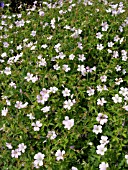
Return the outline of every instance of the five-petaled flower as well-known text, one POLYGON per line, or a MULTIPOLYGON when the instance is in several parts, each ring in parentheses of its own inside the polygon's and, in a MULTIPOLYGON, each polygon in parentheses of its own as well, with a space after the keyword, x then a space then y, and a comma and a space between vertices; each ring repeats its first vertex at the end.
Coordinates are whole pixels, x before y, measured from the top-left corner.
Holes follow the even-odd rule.
POLYGON ((57 161, 62 160, 65 158, 63 156, 65 153, 64 149, 62 152, 60 149, 56 151, 58 152, 55 153, 56 159, 57 161))
POLYGON ((65 121, 64 119, 62 123, 66 126, 63 128, 67 128, 66 129, 70 130, 72 126, 73 128, 74 124, 74 119, 69 119, 69 117, 67 116, 65 116, 65 121))
POLYGON ((34 126, 34 131, 39 131, 40 129, 41 126, 42 128, 42 123, 39 122, 41 121, 36 121, 36 123, 34 123, 33 121, 32 126, 34 126))

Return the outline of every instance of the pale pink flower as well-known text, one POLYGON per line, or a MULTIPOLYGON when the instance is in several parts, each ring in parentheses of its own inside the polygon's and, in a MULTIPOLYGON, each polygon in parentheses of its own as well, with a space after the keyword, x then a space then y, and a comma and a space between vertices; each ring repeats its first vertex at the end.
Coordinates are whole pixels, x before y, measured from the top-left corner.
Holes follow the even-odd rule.
POLYGON ((64 149, 62 152, 60 149, 56 151, 58 152, 55 153, 56 159, 57 161, 62 160, 65 158, 63 156, 65 153, 64 149))

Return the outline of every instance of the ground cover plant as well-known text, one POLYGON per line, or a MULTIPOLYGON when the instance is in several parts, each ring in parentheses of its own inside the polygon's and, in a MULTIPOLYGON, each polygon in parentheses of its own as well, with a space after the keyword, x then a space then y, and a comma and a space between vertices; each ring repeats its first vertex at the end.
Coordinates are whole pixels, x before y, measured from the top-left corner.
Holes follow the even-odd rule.
POLYGON ((128 6, 127 1, 88 0, 46 1, 42 1, 40 6, 36 7, 36 0, 32 8, 27 8, 26 11, 22 10, 22 6, 19 6, 20 13, 11 13, 9 10, 9 3, 1 5, 0 40, 0 166, 2 170, 27 170, 31 169, 52 170, 128 170, 128 68, 128 59, 127 55, 128 43, 127 39, 128 31, 128 6))

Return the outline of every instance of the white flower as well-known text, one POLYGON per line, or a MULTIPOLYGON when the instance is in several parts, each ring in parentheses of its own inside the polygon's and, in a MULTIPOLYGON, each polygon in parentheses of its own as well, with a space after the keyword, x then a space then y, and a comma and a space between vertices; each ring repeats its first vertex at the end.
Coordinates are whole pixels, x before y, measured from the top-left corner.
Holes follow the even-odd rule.
POLYGON ((128 165, 128 155, 125 155, 126 162, 128 165))
POLYGON ((45 49, 46 48, 49 46, 47 44, 43 44, 41 47, 45 49))
POLYGON ((120 40, 119 36, 117 34, 114 38, 114 41, 117 42, 120 40))
POLYGON ((71 54, 70 56, 69 54, 69 60, 74 60, 75 56, 76 55, 71 54))
POLYGON ((62 152, 60 149, 56 151, 58 152, 55 153, 56 159, 57 161, 65 159, 63 157, 63 156, 65 153, 64 149, 62 152))
POLYGON ((84 57, 84 54, 83 54, 79 55, 79 56, 78 60, 83 62, 84 61, 87 59, 84 57))
POLYGON ((6 145, 8 149, 12 149, 13 148, 11 144, 12 143, 6 143, 6 145))
POLYGON ((119 93, 120 95, 121 93, 124 97, 128 95, 128 88, 124 87, 126 88, 122 87, 121 86, 119 93))
POLYGON ((55 70, 59 70, 60 68, 61 67, 57 64, 53 65, 53 67, 55 70))
POLYGON ((55 132, 56 131, 48 131, 47 138, 50 138, 52 140, 56 138, 57 136, 55 132))
POLYGON ((120 71, 121 71, 121 66, 117 65, 115 68, 117 72, 120 71))
POLYGON ((45 113, 50 111, 50 106, 46 106, 40 110, 43 111, 45 113))
POLYGON ((83 48, 82 43, 78 42, 77 41, 78 47, 78 48, 82 50, 83 48))
POLYGON ((105 47, 101 44, 97 44, 97 49, 99 50, 101 50, 105 47))
POLYGON ((23 108, 27 108, 26 107, 28 104, 28 102, 27 102, 24 104, 23 105, 21 101, 16 101, 15 107, 19 109, 23 108))
POLYGON ((108 47, 113 47, 114 43, 112 42, 108 42, 108 47))
POLYGON ((102 126, 100 125, 94 125, 93 130, 94 133, 99 134, 97 133, 102 133, 102 126))
POLYGON ((69 96, 70 96, 70 90, 67 88, 65 88, 62 92, 64 97, 69 96))
POLYGON ((106 136, 101 136, 101 138, 100 143, 104 145, 108 144, 109 142, 108 137, 106 136))
POLYGON ((17 149, 11 151, 11 156, 15 158, 18 158, 21 154, 21 152, 17 149))
POLYGON ((121 108, 124 108, 127 112, 128 110, 128 105, 126 105, 126 102, 125 105, 121 108))
POLYGON ((78 71, 82 72, 86 70, 84 65, 78 65, 78 67, 77 71, 78 71))
POLYGON ((102 162, 99 166, 99 170, 105 170, 109 167, 108 163, 102 162))
POLYGON ((117 85, 121 85, 119 84, 123 82, 123 79, 121 78, 116 78, 115 80, 115 84, 117 85))
POLYGON ((39 122, 41 121, 36 121, 36 123, 34 123, 33 121, 32 126, 34 126, 34 131, 39 131, 40 129, 41 126, 42 128, 42 123, 39 122))
POLYGON ((107 151, 107 147, 106 149, 103 144, 99 145, 97 147, 96 153, 101 155, 105 155, 103 154, 107 151))
POLYGON ((101 113, 99 113, 96 119, 101 125, 104 125, 107 121, 108 116, 101 113))
POLYGON ((16 88, 16 84, 13 82, 12 81, 9 85, 12 87, 16 88))
POLYGON ((90 96, 94 95, 94 91, 96 90, 89 88, 89 90, 87 90, 88 96, 90 96))
POLYGON ((36 31, 32 31, 30 35, 32 35, 34 37, 36 35, 36 31))
POLYGON ((117 95, 116 93, 114 98, 113 96, 112 99, 114 102, 115 103, 121 103, 122 101, 122 97, 119 97, 118 93, 117 95))
POLYGON ((8 108, 6 108, 4 107, 1 113, 2 116, 6 116, 8 112, 8 108))
POLYGON ((31 79, 32 81, 33 74, 27 73, 27 76, 24 78, 29 82, 31 79))
POLYGON ((72 170, 79 170, 77 168, 73 166, 71 169, 72 170))
POLYGON ((97 39, 101 39, 103 35, 103 34, 100 33, 102 32, 98 32, 97 34, 96 32, 96 37, 97 39))
POLYGON ((107 23, 108 22, 104 22, 103 24, 103 21, 101 25, 102 27, 102 31, 107 31, 107 30, 109 26, 107 23))
POLYGON ((100 77, 101 81, 102 82, 106 82, 107 78, 107 77, 108 76, 104 75, 100 77))
POLYGON ((44 16, 45 13, 43 11, 39 11, 39 15, 42 16, 44 16))
POLYGON ((70 71, 71 69, 68 65, 64 64, 62 69, 66 72, 70 71))
POLYGON ((65 121, 64 119, 62 123, 66 126, 63 128, 67 128, 66 129, 70 130, 72 126, 73 128, 74 124, 74 119, 69 119, 69 117, 67 116, 65 116, 65 121))
POLYGON ((26 115, 28 116, 30 120, 35 119, 35 118, 32 114, 32 113, 26 115))
POLYGON ((55 87, 50 87, 50 92, 55 93, 58 91, 58 88, 54 86, 55 87))
POLYGON ((105 102, 106 103, 108 102, 102 97, 101 99, 97 99, 97 105, 103 106, 105 102))
POLYGON ((6 75, 10 75, 11 73, 11 68, 10 67, 6 67, 4 71, 4 72, 6 75))
POLYGON ((73 101, 72 103, 71 99, 64 101, 64 103, 63 107, 66 109, 70 110, 73 105, 73 101))
POLYGON ((24 143, 22 143, 18 145, 18 150, 23 153, 26 151, 24 150, 28 147, 25 145, 24 144, 24 143))
POLYGON ((43 165, 43 162, 45 155, 39 152, 40 153, 37 153, 34 157, 35 161, 34 159, 34 164, 37 168, 38 167, 43 165))

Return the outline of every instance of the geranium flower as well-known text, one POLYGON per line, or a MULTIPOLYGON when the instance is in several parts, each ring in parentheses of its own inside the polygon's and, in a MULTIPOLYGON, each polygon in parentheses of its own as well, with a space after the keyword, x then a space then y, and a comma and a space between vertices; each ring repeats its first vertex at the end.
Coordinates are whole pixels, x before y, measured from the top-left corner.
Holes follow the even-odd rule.
POLYGON ((105 155, 103 154, 107 151, 107 147, 106 149, 105 146, 102 144, 100 145, 98 145, 97 148, 96 153, 101 155, 105 155))
POLYGON ((101 113, 99 113, 96 119, 101 125, 103 125, 107 122, 108 116, 101 113))
POLYGON ((28 147, 25 145, 24 144, 24 143, 22 143, 18 145, 18 150, 23 153, 26 151, 24 150, 28 147))
POLYGON ((42 166, 43 164, 43 162, 45 155, 40 152, 38 153, 34 156, 35 161, 34 162, 35 167, 42 166))
POLYGON ((93 130, 94 133, 99 134, 97 133, 102 133, 102 126, 100 125, 94 125, 93 130))
POLYGON ((64 119, 62 123, 66 126, 63 128, 67 128, 68 130, 72 129, 70 128, 74 126, 74 119, 69 119, 69 117, 67 116, 65 116, 65 121, 64 119))
POLYGON ((65 153, 64 149, 62 152, 60 149, 56 151, 58 152, 55 153, 56 159, 57 161, 62 160, 65 158, 63 156, 65 153))
POLYGON ((101 136, 101 138, 100 143, 104 145, 108 144, 109 142, 108 137, 106 136, 101 136))
POLYGON ((40 129, 41 126, 42 128, 42 123, 39 122, 41 121, 36 121, 36 123, 34 123, 33 121, 32 126, 34 126, 34 131, 39 131, 40 129))
POLYGON ((122 101, 122 97, 121 97, 117 94, 116 93, 114 97, 112 97, 112 99, 114 102, 115 103, 121 103, 122 101))
POLYGON ((13 150, 12 149, 11 155, 12 157, 17 158, 21 155, 21 152, 17 149, 13 150))
POLYGON ((108 163, 102 162, 99 166, 99 170, 105 170, 109 167, 108 163))

